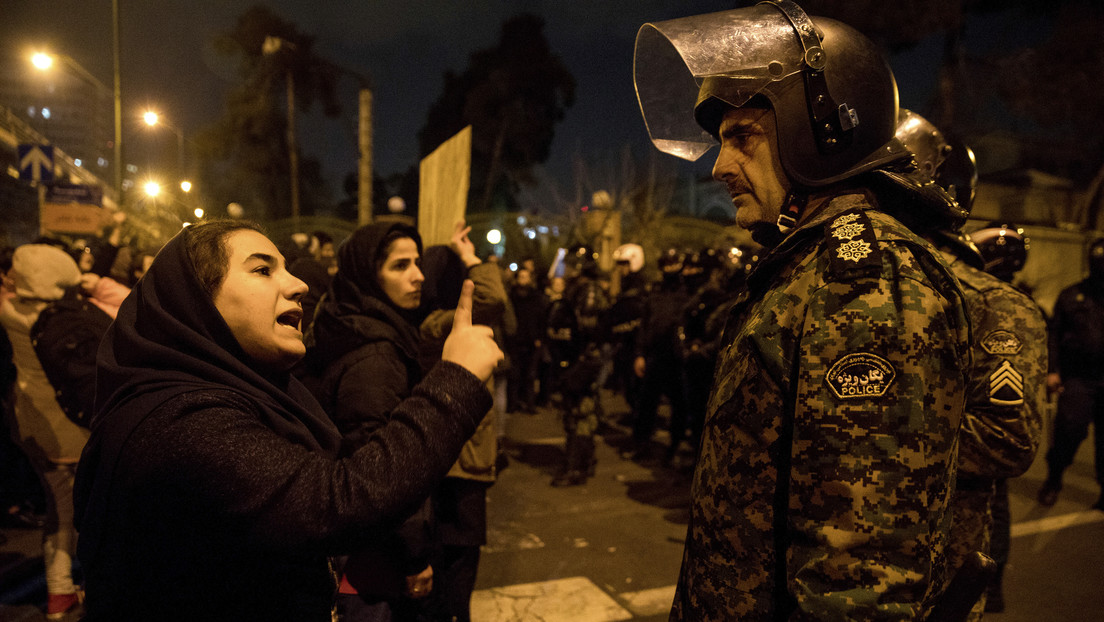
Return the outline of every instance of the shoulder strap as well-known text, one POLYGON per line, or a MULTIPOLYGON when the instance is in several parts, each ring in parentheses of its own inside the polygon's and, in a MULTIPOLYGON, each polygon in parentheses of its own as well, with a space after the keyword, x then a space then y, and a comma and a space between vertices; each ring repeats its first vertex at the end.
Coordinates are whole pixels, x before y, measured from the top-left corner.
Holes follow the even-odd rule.
POLYGON ((874 224, 864 209, 852 209, 844 212, 832 220, 824 229, 825 250, 829 261, 828 274, 836 278, 847 278, 874 271, 880 271, 882 262, 881 253, 874 224))

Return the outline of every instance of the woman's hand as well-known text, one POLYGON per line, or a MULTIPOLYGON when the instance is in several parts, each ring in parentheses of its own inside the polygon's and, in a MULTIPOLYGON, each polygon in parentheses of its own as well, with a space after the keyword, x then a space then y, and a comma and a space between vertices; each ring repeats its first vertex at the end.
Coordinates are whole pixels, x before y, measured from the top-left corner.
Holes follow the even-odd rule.
POLYGON ((406 593, 408 597, 416 599, 424 598, 428 596, 432 590, 433 584, 433 570, 431 566, 427 566, 425 570, 415 575, 406 576, 406 593))
POLYGON ((459 302, 454 314, 451 331, 443 346, 442 359, 460 365, 485 382, 489 379, 496 366, 505 356, 493 338, 493 331, 489 326, 472 324, 472 296, 474 289, 474 282, 469 279, 464 281, 459 302))
POLYGON ((465 266, 469 268, 482 262, 475 253, 474 243, 469 239, 468 235, 471 231, 471 227, 466 225, 465 220, 460 220, 455 224, 453 233, 449 243, 449 247, 461 260, 465 266))

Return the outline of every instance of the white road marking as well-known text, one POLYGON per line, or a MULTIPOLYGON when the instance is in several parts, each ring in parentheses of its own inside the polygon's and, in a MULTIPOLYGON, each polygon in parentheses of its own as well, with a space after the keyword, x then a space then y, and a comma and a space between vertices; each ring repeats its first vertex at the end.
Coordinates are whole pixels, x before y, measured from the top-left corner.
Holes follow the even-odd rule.
MULTIPOLYGON (((571 577, 562 579, 478 590, 473 593, 471 603, 472 619, 484 622, 519 622, 537 620, 544 622, 610 622, 630 620, 635 616, 643 617, 660 615, 670 610, 675 591, 674 585, 638 591, 617 593, 615 598, 585 577, 571 577)), ((1019 537, 1055 531, 1075 526, 1104 522, 1104 511, 1084 511, 1016 523, 1011 526, 1011 537, 1019 537)), ((529 536, 539 542, 539 537, 529 536)))
POLYGON ((1104 521, 1104 512, 1093 510, 1048 517, 1035 520, 1016 523, 1011 526, 1011 534, 1012 538, 1054 531, 1073 526, 1088 524, 1104 521))
POLYGON ((571 577, 562 579, 479 590, 473 593, 471 601, 471 619, 483 622, 518 622, 538 620, 542 622, 612 622, 633 619, 633 614, 618 604, 615 600, 586 577, 571 577))
POLYGON ((654 616, 670 612, 674 598, 676 585, 668 586, 635 592, 626 592, 619 595, 625 606, 637 616, 654 616))

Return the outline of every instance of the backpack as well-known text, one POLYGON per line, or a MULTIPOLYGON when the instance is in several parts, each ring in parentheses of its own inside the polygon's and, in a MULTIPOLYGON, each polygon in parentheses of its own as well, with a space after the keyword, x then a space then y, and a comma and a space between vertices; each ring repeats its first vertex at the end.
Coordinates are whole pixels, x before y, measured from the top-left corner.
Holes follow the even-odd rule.
POLYGON ((79 426, 88 428, 93 413, 96 382, 96 359, 100 342, 113 320, 107 313, 75 293, 68 293, 65 297, 49 304, 41 313, 31 328, 30 338, 37 357, 55 393, 56 400, 68 418, 79 426))

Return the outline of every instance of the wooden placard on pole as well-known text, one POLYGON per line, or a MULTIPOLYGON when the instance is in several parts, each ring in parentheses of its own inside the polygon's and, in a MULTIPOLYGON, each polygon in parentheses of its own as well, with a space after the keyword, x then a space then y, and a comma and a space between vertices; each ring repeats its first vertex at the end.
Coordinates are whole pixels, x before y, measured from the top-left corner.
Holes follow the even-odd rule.
POLYGON ((470 181, 471 150, 472 134, 470 125, 443 143, 420 162, 420 182, 418 212, 418 228, 424 247, 440 244, 448 244, 456 222, 465 218, 470 181))

